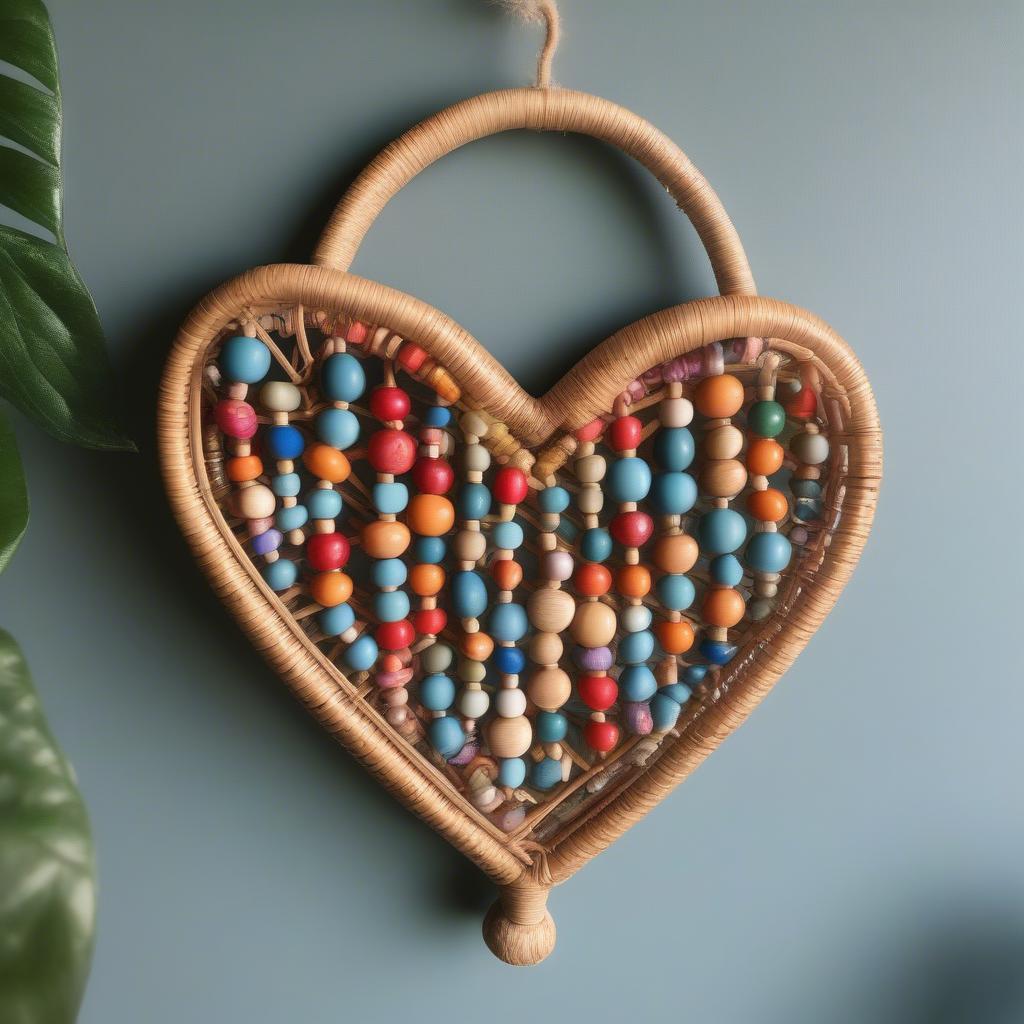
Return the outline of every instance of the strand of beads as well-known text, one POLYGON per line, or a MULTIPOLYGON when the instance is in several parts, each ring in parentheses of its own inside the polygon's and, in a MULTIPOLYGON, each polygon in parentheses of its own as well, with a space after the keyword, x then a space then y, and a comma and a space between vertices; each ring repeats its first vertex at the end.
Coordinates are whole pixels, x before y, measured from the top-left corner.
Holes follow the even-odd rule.
POLYGON ((790 487, 796 500, 793 515, 800 524, 811 524, 821 520, 823 512, 821 466, 827 461, 830 449, 828 439, 821 432, 816 419, 818 408, 818 373, 810 363, 802 365, 802 386, 790 399, 786 407, 788 415, 804 425, 790 440, 790 452, 797 465, 790 479, 790 487))
POLYGON ((621 397, 615 404, 615 417, 608 430, 608 442, 617 455, 608 475, 607 491, 619 509, 609 525, 613 539, 624 547, 624 564, 616 574, 616 587, 623 600, 619 625, 625 633, 618 645, 618 661, 624 665, 619 675, 618 685, 623 704, 623 717, 628 730, 635 735, 648 735, 653 727, 648 703, 658 688, 655 676, 647 664, 654 651, 654 636, 650 629, 652 614, 642 601, 651 590, 650 572, 640 564, 640 547, 649 540, 653 530, 653 519, 646 513, 638 510, 638 503, 647 497, 652 483, 652 474, 648 463, 636 455, 644 426, 639 418, 626 413, 627 403, 621 397))
POLYGON ((755 530, 746 547, 745 562, 753 577, 754 600, 749 605, 749 615, 755 621, 763 620, 770 612, 778 587, 779 575, 789 563, 791 556, 791 544, 778 530, 778 524, 786 518, 789 509, 786 496, 779 490, 770 486, 769 477, 780 470, 784 461, 784 450, 776 439, 786 426, 786 410, 775 400, 776 374, 779 358, 775 352, 765 358, 759 373, 754 402, 746 412, 749 435, 746 457, 752 490, 747 499, 748 510, 755 521, 755 530))
POLYGON ((613 545, 610 533, 599 525, 599 515, 604 501, 601 484, 606 472, 606 460, 596 453, 594 442, 603 426, 602 421, 596 421, 576 433, 578 444, 574 468, 580 487, 577 497, 578 507, 583 516, 584 530, 580 538, 580 562, 573 578, 575 589, 584 600, 577 605, 569 631, 575 641, 574 660, 583 673, 578 682, 579 697, 592 712, 584 728, 584 740, 600 756, 614 749, 619 739, 619 727, 605 716, 618 699, 618 685, 608 674, 613 662, 610 646, 616 634, 616 615, 601 599, 611 587, 611 574, 603 563, 610 557, 613 545))
POLYGON ((273 490, 258 482, 264 471, 261 459, 252 452, 251 440, 258 428, 256 412, 246 400, 249 386, 261 382, 266 376, 271 366, 271 353, 261 341, 250 335, 238 335, 224 341, 219 358, 221 373, 229 383, 226 398, 220 399, 215 408, 215 419, 220 430, 230 439, 231 455, 226 466, 228 478, 239 486, 233 501, 235 511, 245 519, 254 553, 265 560, 263 575, 270 588, 279 592, 287 590, 298 580, 298 567, 293 561, 279 557, 278 551, 284 538, 274 524, 274 515, 277 504, 273 490))
POLYGON ((714 665, 724 665, 735 655, 737 647, 728 641, 728 629, 741 621, 745 612, 745 600, 737 587, 743 576, 742 567, 734 554, 746 539, 746 524, 741 514, 729 506, 729 501, 741 492, 746 482, 747 470, 736 457, 742 451, 743 435, 730 421, 743 406, 745 388, 738 378, 730 374, 722 373, 702 380, 695 390, 694 402, 698 411, 707 418, 703 440, 703 450, 706 460, 701 475, 701 490, 711 497, 713 507, 702 516, 698 525, 698 539, 701 549, 710 559, 711 583, 704 596, 701 613, 707 628, 699 649, 702 655, 714 665))
POLYGON ((670 382, 658 408, 659 427, 654 440, 654 458, 660 468, 652 484, 651 503, 661 516, 661 528, 651 558, 662 574, 656 586, 656 594, 665 614, 655 627, 659 645, 665 653, 657 672, 658 691, 651 700, 652 730, 661 735, 675 726, 683 704, 691 697, 690 687, 679 681, 678 658, 692 648, 695 637, 693 627, 681 614, 693 604, 696 589, 687 574, 698 558, 697 543, 682 530, 682 517, 692 509, 697 499, 697 484, 687 470, 693 462, 695 447, 689 427, 693 417, 693 405, 682 394, 682 383, 670 382))

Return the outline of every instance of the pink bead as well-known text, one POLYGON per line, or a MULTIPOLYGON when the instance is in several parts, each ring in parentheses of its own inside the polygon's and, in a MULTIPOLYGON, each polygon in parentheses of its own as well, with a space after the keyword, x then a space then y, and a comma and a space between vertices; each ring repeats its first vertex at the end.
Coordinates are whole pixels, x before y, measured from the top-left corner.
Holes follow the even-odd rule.
POLYGON ((378 673, 375 678, 376 685, 382 689, 391 689, 405 686, 411 680, 413 673, 412 668, 408 668, 395 671, 378 673))
POLYGON ((568 551, 546 551, 542 557, 541 573, 545 579, 555 581, 562 582, 571 578, 574 568, 574 558, 568 551))
POLYGON ((225 399, 218 402, 215 409, 215 419, 220 430, 227 436, 238 439, 249 439, 255 435, 258 425, 255 411, 249 403, 238 399, 225 399))
POLYGON ((597 418, 576 431, 576 439, 582 442, 593 441, 600 436, 604 429, 605 423, 603 419, 597 418))
POLYGON ((248 520, 247 526, 250 537, 254 537, 264 533, 274 525, 274 519, 271 515, 263 518, 248 520))

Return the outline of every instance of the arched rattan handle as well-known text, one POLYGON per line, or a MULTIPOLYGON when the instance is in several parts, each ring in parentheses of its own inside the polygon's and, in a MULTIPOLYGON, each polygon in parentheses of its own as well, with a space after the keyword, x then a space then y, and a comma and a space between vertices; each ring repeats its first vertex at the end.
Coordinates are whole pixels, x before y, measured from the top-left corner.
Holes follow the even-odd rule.
POLYGON ((586 93, 560 89, 516 88, 479 95, 446 108, 416 125, 386 147, 355 180, 333 212, 317 246, 314 260, 318 265, 347 271, 368 229, 388 201, 419 172, 443 156, 471 141, 509 130, 526 129, 580 133, 610 143, 638 161, 655 175, 690 219, 707 251, 721 294, 756 295, 752 273, 738 235, 713 188, 679 148, 653 125, 619 105, 586 93))

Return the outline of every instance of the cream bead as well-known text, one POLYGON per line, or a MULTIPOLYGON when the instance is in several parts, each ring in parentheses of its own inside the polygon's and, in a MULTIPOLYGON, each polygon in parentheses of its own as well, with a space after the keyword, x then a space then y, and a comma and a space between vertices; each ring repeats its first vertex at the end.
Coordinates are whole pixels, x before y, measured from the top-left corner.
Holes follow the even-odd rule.
POLYGON ((292 412, 299 408, 301 401, 301 393, 298 387, 289 382, 272 381, 263 385, 260 391, 260 402, 268 410, 274 412, 292 412))
POLYGON ((575 472, 578 479, 582 484, 599 482, 604 478, 606 471, 606 461, 603 456, 592 454, 575 461, 575 472))
POLYGON ((458 669, 458 675, 465 683, 482 683, 486 675, 486 663, 466 658, 460 658, 458 669))
POLYGON ((239 515, 246 519, 259 519, 273 515, 276 508, 276 498, 272 491, 264 485, 258 484, 243 488, 236 494, 235 502, 239 515))
POLYGON ((475 444, 467 445, 463 450, 464 466, 467 471, 485 472, 491 464, 491 457, 489 451, 483 445, 475 444))
POLYGON ((570 678, 565 671, 557 667, 547 667, 539 670, 531 677, 527 685, 527 692, 534 705, 542 710, 549 711, 556 711, 570 698, 572 688, 570 678))
POLYGON ((458 705, 460 714, 470 719, 479 719, 485 715, 490 705, 490 696, 481 689, 466 688, 460 696, 458 705))
POLYGON ((615 612, 608 606, 598 601, 584 603, 578 606, 571 627, 572 636, 580 646, 591 648, 607 646, 614 639, 617 624, 615 612))
POLYGON ((480 415, 474 412, 468 412, 461 417, 460 424, 464 433, 481 438, 485 437, 488 431, 488 424, 480 415))
POLYGON ((532 728, 528 719, 524 717, 512 718, 496 717, 490 724, 487 730, 488 744, 493 755, 500 758, 520 757, 528 751, 532 742, 532 728))
POLYGON ((738 428, 730 424, 726 424, 712 429, 705 434, 702 440, 702 453, 708 460, 723 460, 736 458, 742 449, 743 443, 743 434, 738 428))
POLYGON ((529 653, 531 661, 543 665, 555 665, 562 656, 564 648, 561 638, 555 633, 538 632, 533 635, 529 642, 529 653))
POLYGON ((791 451, 797 460, 808 465, 819 465, 827 460, 829 453, 829 444, 827 438, 819 433, 803 432, 794 436, 790 443, 791 451))
POLYGON ((486 538, 481 532, 472 530, 460 530, 454 539, 453 548, 455 556, 458 560, 476 562, 483 557, 486 550, 486 538))
POLYGON ((693 418, 693 406, 689 400, 681 397, 663 399, 659 406, 659 422, 666 427, 684 427, 689 425, 693 418))
POLYGON ((511 689, 500 689, 495 695, 494 703, 497 714, 503 718, 516 718, 521 716, 525 713, 527 705, 526 694, 520 689, 515 688, 511 689))
POLYGON ((527 608, 530 623, 538 630, 550 633, 559 633, 566 629, 572 621, 576 610, 575 601, 571 594, 563 590, 546 588, 535 590, 528 599, 527 608))
POLYGON ((747 471, 745 466, 737 460, 733 459, 718 461, 707 462, 700 473, 701 490, 712 497, 720 497, 731 498, 740 493, 745 485, 747 478, 747 471))
POLYGON ((577 506, 582 514, 587 515, 598 515, 604 506, 604 495, 602 490, 598 487, 591 487, 589 488, 583 488, 578 492, 577 501, 577 506))

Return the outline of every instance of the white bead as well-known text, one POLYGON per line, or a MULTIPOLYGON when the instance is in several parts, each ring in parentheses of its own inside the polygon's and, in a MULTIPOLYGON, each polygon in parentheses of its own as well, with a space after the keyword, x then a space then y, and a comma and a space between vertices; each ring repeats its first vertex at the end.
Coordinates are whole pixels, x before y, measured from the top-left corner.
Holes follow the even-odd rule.
POLYGON ((479 438, 486 436, 488 429, 488 425, 484 419, 475 412, 469 412, 461 417, 460 424, 464 433, 475 436, 479 438))
POLYGON ((491 457, 489 452, 484 446, 477 444, 470 444, 463 449, 464 455, 464 466, 467 471, 475 471, 484 472, 489 468, 491 461, 491 457))
POLYGON ((659 420, 662 425, 668 427, 684 427, 689 425, 693 418, 693 406, 689 400, 681 397, 664 399, 659 405, 659 420))
POLYGON ((581 483, 598 483, 604 478, 606 470, 606 462, 603 456, 594 454, 586 456, 576 461, 575 466, 575 472, 578 479, 581 483))
POLYGON ((808 465, 819 465, 827 460, 829 453, 829 444, 827 439, 819 433, 804 432, 794 436, 790 444, 791 450, 798 461, 808 465))
POLYGON ((526 694, 520 689, 499 689, 495 696, 495 708, 498 715, 503 718, 516 718, 524 715, 527 705, 526 694))
POLYGON ((263 385, 260 391, 260 401, 267 410, 274 412, 292 412, 299 408, 301 401, 301 393, 298 387, 289 382, 272 381, 263 385))
POLYGON ((489 695, 481 689, 465 689, 460 696, 458 705, 460 714, 471 719, 480 719, 485 715, 489 707, 490 701, 489 695))
POLYGON ((578 492, 577 505, 581 513, 585 515, 597 514, 602 510, 604 502, 604 495, 602 490, 598 487, 584 488, 578 492))
POLYGON ((626 632, 633 633, 640 632, 648 628, 652 620, 652 613, 645 605, 627 605, 620 611, 620 625, 626 632))

